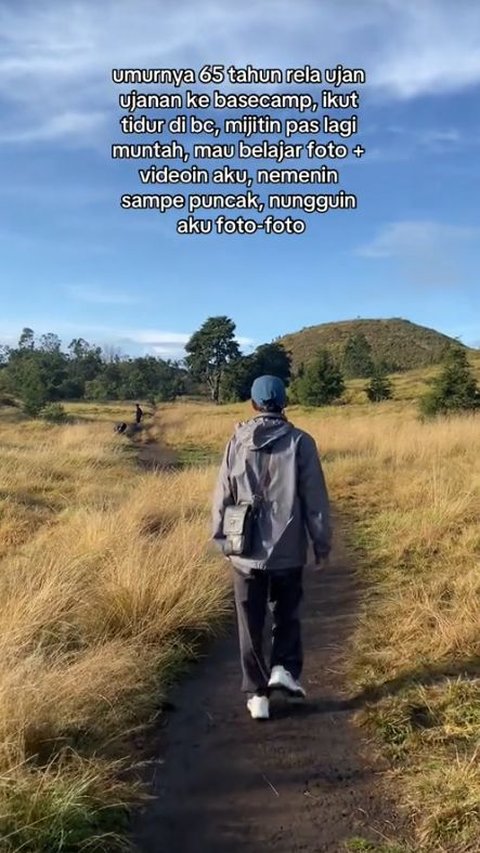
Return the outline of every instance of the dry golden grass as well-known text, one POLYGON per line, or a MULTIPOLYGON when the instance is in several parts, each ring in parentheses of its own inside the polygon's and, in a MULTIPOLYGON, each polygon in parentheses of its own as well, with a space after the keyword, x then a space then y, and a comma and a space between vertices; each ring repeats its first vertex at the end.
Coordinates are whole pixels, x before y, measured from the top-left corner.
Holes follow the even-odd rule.
MULTIPOLYGON (((480 741, 480 644, 479 621, 480 580, 480 416, 467 416, 421 424, 408 400, 377 405, 351 405, 311 411, 295 408, 289 411, 290 419, 313 434, 322 454, 333 499, 343 515, 347 537, 368 580, 368 589, 352 649, 350 672, 352 686, 363 695, 367 708, 360 717, 374 721, 390 755, 399 760, 404 769, 394 782, 415 813, 421 850, 474 850, 480 828, 480 774, 478 770, 478 745, 480 741)), ((250 414, 248 405, 219 408, 180 404, 162 409, 158 430, 172 446, 208 447, 219 453, 236 422, 250 414)))
MULTIPOLYGON (((117 759, 126 751, 124 733, 155 709, 170 677, 197 637, 215 627, 226 608, 226 572, 207 547, 209 505, 216 463, 174 472, 141 472, 127 441, 111 433, 112 421, 129 418, 131 408, 69 406, 83 421, 61 427, 29 422, 10 411, 0 414, 0 446, 3 462, 0 483, 0 850, 10 853, 19 850, 44 851, 75 851, 93 842, 97 850, 123 848, 118 803, 129 804, 139 793, 131 782, 119 782, 117 759)), ((421 424, 408 398, 374 406, 355 404, 314 411, 292 409, 290 418, 315 436, 324 459, 330 490, 347 523, 346 532, 370 583, 352 652, 351 686, 365 695, 368 719, 373 719, 391 755, 401 762, 394 782, 417 816, 420 850, 473 850, 480 823, 480 778, 476 761, 480 730, 480 686, 478 624, 479 569, 480 435, 478 416, 421 424)), ((216 407, 193 404, 162 406, 151 432, 190 461, 215 462, 236 421, 249 415, 249 406, 216 407)))
POLYGON ((126 440, 112 434, 111 422, 88 422, 58 427, 12 419, 10 414, 0 426, 0 444, 2 455, 0 529, 0 850, 73 851, 95 838, 96 850, 122 848, 122 839, 109 829, 119 821, 118 809, 110 821, 110 806, 136 798, 135 786, 117 782, 117 761, 124 732, 157 708, 172 670, 188 655, 200 636, 213 629, 227 608, 225 568, 209 553, 205 520, 211 489, 211 472, 142 472, 131 458, 126 440))

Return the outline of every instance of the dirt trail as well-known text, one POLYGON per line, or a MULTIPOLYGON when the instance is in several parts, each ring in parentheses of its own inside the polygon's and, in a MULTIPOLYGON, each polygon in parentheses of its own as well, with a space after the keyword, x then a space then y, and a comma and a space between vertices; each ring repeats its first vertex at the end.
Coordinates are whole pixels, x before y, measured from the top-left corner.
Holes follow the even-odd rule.
MULTIPOLYGON (((345 695, 342 673, 342 655, 352 629, 358 602, 358 585, 346 554, 338 547, 327 571, 315 574, 307 570, 304 611, 305 670, 303 680, 309 695, 304 706, 278 705, 270 722, 253 722, 246 713, 244 696, 239 691, 240 680, 236 633, 233 622, 226 637, 220 639, 186 679, 170 695, 172 711, 166 713, 153 745, 155 757, 151 786, 155 798, 137 824, 136 840, 142 853, 264 853, 331 853, 345 850, 345 841, 358 837, 381 844, 385 838, 399 837, 400 822, 379 783, 385 769, 352 721, 352 704, 345 695)), ((157 463, 170 464, 163 450, 158 448, 157 463)))
POLYGON ((174 451, 167 447, 161 446, 155 442, 148 442, 140 446, 138 457, 138 462, 141 467, 151 470, 175 467, 176 461, 176 457, 174 451))

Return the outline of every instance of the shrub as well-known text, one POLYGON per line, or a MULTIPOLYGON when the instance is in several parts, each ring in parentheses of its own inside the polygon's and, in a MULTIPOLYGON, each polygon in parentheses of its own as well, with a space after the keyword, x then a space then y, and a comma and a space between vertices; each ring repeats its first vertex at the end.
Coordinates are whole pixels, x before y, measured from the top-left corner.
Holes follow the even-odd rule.
POLYGON ((59 403, 49 403, 41 409, 40 414, 41 417, 48 422, 53 423, 63 423, 67 421, 68 417, 67 413, 63 406, 59 403))

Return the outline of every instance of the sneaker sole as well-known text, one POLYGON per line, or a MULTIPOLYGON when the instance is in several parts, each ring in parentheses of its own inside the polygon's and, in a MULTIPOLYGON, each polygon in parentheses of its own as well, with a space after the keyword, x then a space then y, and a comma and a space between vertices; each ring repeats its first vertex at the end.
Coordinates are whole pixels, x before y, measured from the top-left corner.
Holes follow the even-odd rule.
POLYGON ((306 698, 306 694, 301 691, 293 691, 289 689, 283 685, 269 685, 269 689, 271 692, 272 699, 276 694, 280 694, 288 698, 298 700, 303 700, 306 698))

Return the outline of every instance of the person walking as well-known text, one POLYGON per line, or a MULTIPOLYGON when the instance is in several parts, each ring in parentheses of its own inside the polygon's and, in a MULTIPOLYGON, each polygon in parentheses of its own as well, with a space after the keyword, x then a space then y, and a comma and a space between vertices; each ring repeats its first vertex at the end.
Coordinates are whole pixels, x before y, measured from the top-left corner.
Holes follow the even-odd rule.
POLYGON ((144 414, 142 409, 138 403, 136 403, 136 415, 135 413, 136 424, 139 425, 142 419, 144 414))
POLYGON ((224 452, 213 499, 213 540, 232 564, 242 673, 242 690, 248 695, 247 707, 253 719, 264 720, 270 717, 269 699, 273 691, 281 691, 292 697, 305 697, 306 693, 299 681, 303 664, 302 638, 299 610, 303 594, 303 569, 307 562, 309 538, 312 544, 317 566, 328 556, 331 548, 331 530, 328 492, 316 444, 309 434, 293 426, 285 417, 286 389, 281 378, 265 375, 256 379, 251 388, 251 399, 255 415, 249 420, 238 425, 224 452), (268 603, 272 611, 273 623, 269 667, 264 658, 264 625, 268 603))

